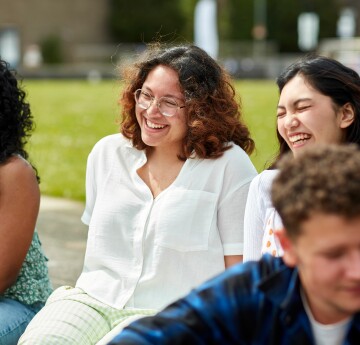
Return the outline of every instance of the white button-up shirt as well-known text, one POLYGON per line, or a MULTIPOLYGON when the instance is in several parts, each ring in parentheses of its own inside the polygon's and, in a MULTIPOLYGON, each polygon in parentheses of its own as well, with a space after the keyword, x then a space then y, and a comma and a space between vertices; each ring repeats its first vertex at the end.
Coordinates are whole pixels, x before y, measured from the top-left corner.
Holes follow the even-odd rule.
POLYGON ((120 133, 103 138, 97 143, 88 158, 86 182, 86 206, 82 219, 84 223, 89 225, 88 240, 83 271, 76 285, 95 298, 116 308, 130 307, 159 309, 187 293, 193 287, 224 270, 224 256, 243 254, 243 218, 249 183, 257 173, 248 156, 240 147, 234 145, 218 159, 187 159, 174 182, 154 199, 149 188, 136 172, 146 161, 145 152, 134 148, 120 133))
POLYGON ((271 200, 271 189, 272 183, 278 173, 278 170, 264 170, 252 180, 249 188, 249 192, 246 205, 244 220, 244 261, 248 261, 259 260, 264 253, 269 253, 275 256, 283 256, 283 251, 280 244, 274 235, 274 231, 283 227, 282 221, 279 215, 276 211, 271 200))

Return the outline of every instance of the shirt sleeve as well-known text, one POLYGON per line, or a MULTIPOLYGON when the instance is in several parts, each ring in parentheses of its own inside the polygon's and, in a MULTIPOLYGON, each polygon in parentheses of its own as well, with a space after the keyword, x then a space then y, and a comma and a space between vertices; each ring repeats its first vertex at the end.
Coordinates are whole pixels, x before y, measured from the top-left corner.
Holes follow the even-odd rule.
POLYGON ((81 219, 84 224, 89 225, 90 223, 92 212, 93 210, 96 197, 96 188, 95 177, 94 156, 94 152, 92 151, 88 156, 86 172, 86 185, 85 183, 86 198, 85 209, 82 215, 81 219))
POLYGON ((258 188, 259 178, 253 180, 250 186, 245 209, 244 224, 244 254, 243 261, 255 260, 259 259, 261 255, 261 249, 263 234, 264 226, 263 211, 259 202, 259 192, 258 188))
POLYGON ((222 239, 224 254, 225 256, 236 255, 243 255, 243 239, 244 217, 245 208, 250 182, 248 182, 229 195, 227 197, 221 204, 218 210, 218 218, 220 234, 222 239))
POLYGON ((258 174, 248 155, 242 150, 236 150, 226 166, 224 174, 223 186, 219 200, 218 211, 218 227, 223 247, 224 255, 226 256, 243 254, 244 230, 244 218, 245 208, 250 182, 258 174))
POLYGON ((244 224, 244 254, 243 261, 259 260, 261 257, 262 244, 263 240, 266 222, 266 214, 269 209, 273 209, 270 196, 270 190, 273 179, 276 174, 276 170, 268 170, 261 173, 255 178, 252 181, 250 185, 245 209, 244 224))

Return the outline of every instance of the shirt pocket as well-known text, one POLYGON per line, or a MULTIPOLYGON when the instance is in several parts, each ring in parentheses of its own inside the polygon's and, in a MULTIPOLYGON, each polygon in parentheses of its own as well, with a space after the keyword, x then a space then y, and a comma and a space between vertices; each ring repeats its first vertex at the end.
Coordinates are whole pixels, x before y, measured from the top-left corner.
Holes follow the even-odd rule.
POLYGON ((160 246, 183 252, 208 250, 208 246, 210 231, 214 221, 216 223, 216 215, 217 195, 213 193, 201 191, 182 191, 176 190, 166 193, 159 201, 159 206, 158 208, 159 214, 157 218, 156 244, 160 246))

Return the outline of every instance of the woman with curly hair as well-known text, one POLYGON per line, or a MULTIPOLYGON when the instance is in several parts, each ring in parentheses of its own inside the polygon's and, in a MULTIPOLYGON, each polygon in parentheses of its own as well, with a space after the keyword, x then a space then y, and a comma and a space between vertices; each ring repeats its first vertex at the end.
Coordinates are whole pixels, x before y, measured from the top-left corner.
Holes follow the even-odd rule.
POLYGON ((254 144, 242 119, 239 105, 235 99, 235 92, 225 71, 203 50, 195 46, 164 47, 155 45, 148 49, 145 56, 124 71, 126 83, 120 101, 122 108, 121 134, 108 135, 96 144, 88 158, 86 185, 87 201, 82 221, 90 227, 83 271, 74 288, 62 287, 53 293, 44 309, 36 316, 21 339, 20 344, 49 344, 60 338, 62 344, 93 344, 129 316, 151 314, 187 292, 192 288, 242 259, 244 207, 250 182, 257 173, 248 156, 254 148, 254 144))
POLYGON ((24 147, 33 128, 33 123, 29 105, 25 100, 25 93, 21 88, 14 73, 5 61, 0 60, 0 234, 1 238, 0 245, 0 344, 12 345, 16 343, 30 321, 41 308, 52 291, 48 274, 46 259, 42 251, 37 232, 34 231, 39 209, 40 196, 37 171, 27 162, 28 154, 24 147))

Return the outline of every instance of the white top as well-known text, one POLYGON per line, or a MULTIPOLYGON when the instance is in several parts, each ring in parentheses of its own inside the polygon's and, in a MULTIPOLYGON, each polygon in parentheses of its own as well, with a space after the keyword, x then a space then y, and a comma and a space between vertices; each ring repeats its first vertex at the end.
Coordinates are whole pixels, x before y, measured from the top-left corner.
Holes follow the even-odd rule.
POLYGON ((264 253, 269 253, 275 256, 279 256, 283 255, 283 251, 279 242, 274 236, 274 230, 282 228, 282 222, 280 217, 272 204, 270 194, 272 182, 277 174, 278 170, 265 170, 252 180, 249 189, 245 212, 244 223, 244 261, 259 260, 264 253))
POLYGON ((103 138, 97 143, 88 158, 86 182, 86 207, 81 221, 89 225, 88 240, 83 271, 76 285, 95 298, 116 308, 144 308, 159 309, 189 292, 191 288, 224 270, 224 256, 243 254, 243 221, 245 205, 250 182, 257 173, 248 156, 241 148, 235 145, 217 159, 187 159, 174 182, 154 199, 150 190, 137 173, 137 169, 144 165, 146 158, 144 151, 135 149, 120 133, 103 138))
POLYGON ((321 324, 315 320, 308 304, 307 299, 302 289, 301 291, 301 296, 304 307, 310 321, 311 326, 313 333, 316 345, 339 345, 343 344, 352 319, 351 317, 341 321, 334 324, 321 324))

